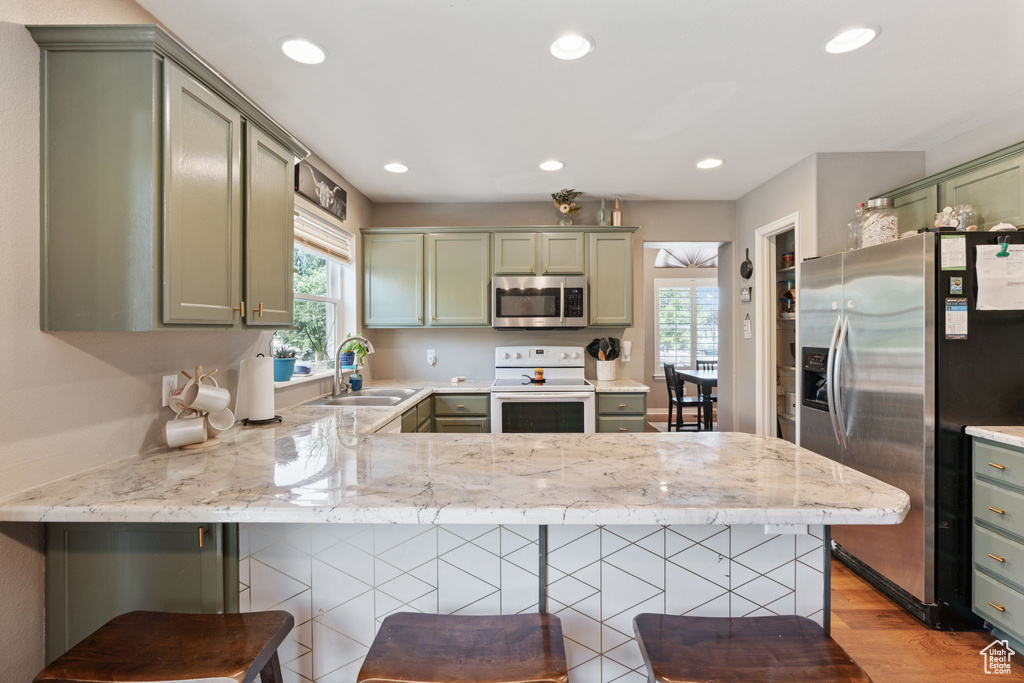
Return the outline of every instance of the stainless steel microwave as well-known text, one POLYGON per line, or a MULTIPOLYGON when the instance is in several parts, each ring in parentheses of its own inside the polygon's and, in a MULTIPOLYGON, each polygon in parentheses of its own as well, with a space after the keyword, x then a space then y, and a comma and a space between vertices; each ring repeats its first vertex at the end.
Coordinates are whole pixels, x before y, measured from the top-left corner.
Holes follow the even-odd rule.
POLYGON ((585 276, 497 276, 492 278, 492 327, 509 329, 526 328, 582 328, 587 326, 587 282, 585 276))

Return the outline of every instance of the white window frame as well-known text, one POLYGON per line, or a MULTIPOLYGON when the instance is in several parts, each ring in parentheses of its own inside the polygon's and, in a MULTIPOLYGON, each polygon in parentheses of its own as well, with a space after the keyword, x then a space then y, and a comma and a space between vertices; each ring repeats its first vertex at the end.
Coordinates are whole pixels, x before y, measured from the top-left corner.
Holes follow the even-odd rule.
POLYGON ((334 328, 331 336, 328 341, 329 349, 335 349, 344 334, 342 330, 345 318, 345 309, 343 297, 343 269, 346 264, 335 258, 296 242, 294 248, 326 260, 328 267, 328 275, 327 279, 328 291, 328 296, 297 292, 293 290, 293 298, 297 301, 323 302, 335 304, 335 313, 334 328))
MULTIPOLYGON (((660 351, 660 328, 659 293, 661 288, 673 288, 688 287, 691 291, 691 353, 690 364, 682 368, 688 370, 696 369, 697 351, 696 288, 713 286, 720 291, 717 277, 691 278, 655 278, 653 282, 654 299, 653 306, 655 366, 654 378, 664 379, 664 367, 661 360, 660 351)), ((721 302, 719 297, 719 312, 721 302)))

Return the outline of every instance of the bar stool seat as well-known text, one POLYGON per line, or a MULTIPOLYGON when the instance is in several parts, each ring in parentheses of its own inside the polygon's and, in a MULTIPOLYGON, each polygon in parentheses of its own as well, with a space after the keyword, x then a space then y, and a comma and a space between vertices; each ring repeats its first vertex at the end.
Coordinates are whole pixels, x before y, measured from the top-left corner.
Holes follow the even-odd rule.
POLYGON ((786 681, 813 681, 817 683, 871 683, 871 679, 818 624, 802 616, 777 616, 733 618, 692 617, 655 614, 641 614, 634 618, 634 628, 652 683, 702 683, 786 681))
POLYGON ((294 618, 287 612, 277 611, 236 614, 189 614, 135 611, 114 618, 57 659, 36 676, 35 683, 149 683, 156 682, 249 683, 259 678, 264 683, 283 683, 277 650, 294 625, 294 618))
POLYGON ((480 616, 397 613, 385 618, 372 644, 357 678, 358 683, 567 683, 567 668, 560 621, 556 616, 544 613, 501 616, 480 616))

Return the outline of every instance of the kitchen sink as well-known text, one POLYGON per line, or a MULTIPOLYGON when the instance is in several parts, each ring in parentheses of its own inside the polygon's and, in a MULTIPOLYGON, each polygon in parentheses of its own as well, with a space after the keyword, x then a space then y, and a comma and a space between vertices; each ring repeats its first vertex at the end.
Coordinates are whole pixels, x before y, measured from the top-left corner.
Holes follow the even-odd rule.
POLYGON ((391 406, 396 405, 406 399, 420 391, 420 388, 386 389, 365 388, 361 390, 337 397, 324 397, 312 400, 304 404, 310 406, 347 406, 358 407, 391 406))

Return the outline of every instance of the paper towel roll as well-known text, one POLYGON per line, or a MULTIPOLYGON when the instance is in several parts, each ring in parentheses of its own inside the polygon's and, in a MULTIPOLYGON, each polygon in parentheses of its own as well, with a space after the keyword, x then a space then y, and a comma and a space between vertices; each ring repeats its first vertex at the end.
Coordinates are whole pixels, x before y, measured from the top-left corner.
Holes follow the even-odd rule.
POLYGON ((275 414, 273 367, 273 358, 260 356, 255 358, 243 359, 241 363, 235 413, 237 419, 264 420, 273 418, 275 414))

